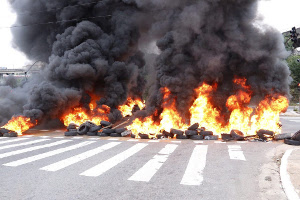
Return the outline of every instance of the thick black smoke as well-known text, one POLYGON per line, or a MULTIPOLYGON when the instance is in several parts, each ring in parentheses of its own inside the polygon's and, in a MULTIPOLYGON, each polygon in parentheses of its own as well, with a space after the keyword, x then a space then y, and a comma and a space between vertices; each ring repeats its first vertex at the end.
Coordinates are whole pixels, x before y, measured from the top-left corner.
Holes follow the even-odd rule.
POLYGON ((225 104, 224 100, 233 94, 234 88, 232 81, 234 77, 247 77, 247 83, 252 87, 254 99, 260 100, 266 95, 280 94, 289 96, 289 84, 290 80, 288 67, 284 61, 288 54, 283 46, 283 39, 280 33, 270 27, 259 28, 254 22, 256 21, 257 0, 111 0, 103 0, 95 3, 94 0, 71 0, 67 1, 53 0, 10 0, 12 7, 18 15, 16 25, 31 25, 13 29, 14 42, 18 49, 24 52, 30 59, 43 61, 48 64, 38 77, 27 83, 21 88, 14 89, 11 96, 7 95, 11 89, 7 86, 0 89, 0 93, 9 97, 0 99, 0 105, 8 104, 17 109, 6 110, 1 108, 0 123, 14 114, 22 112, 28 116, 38 119, 59 117, 62 112, 81 103, 87 104, 90 98, 85 97, 92 93, 102 97, 98 102, 99 106, 105 104, 113 108, 110 117, 113 121, 121 115, 115 108, 126 100, 128 96, 139 97, 143 94, 145 83, 144 76, 148 77, 152 87, 146 91, 148 98, 148 114, 161 106, 162 95, 159 88, 168 87, 176 99, 176 105, 179 112, 184 116, 189 116, 188 110, 195 98, 194 89, 200 86, 203 82, 219 84, 218 91, 213 94, 212 99, 215 106, 223 110, 225 104), (154 66, 148 63, 151 59, 143 59, 146 53, 146 58, 157 57, 154 66), (41 23, 60 21, 62 22, 42 25, 41 23), (147 70, 143 70, 144 66, 148 66, 147 70), (158 56, 153 56, 154 51, 158 56), (145 75, 145 71, 150 73, 145 75))

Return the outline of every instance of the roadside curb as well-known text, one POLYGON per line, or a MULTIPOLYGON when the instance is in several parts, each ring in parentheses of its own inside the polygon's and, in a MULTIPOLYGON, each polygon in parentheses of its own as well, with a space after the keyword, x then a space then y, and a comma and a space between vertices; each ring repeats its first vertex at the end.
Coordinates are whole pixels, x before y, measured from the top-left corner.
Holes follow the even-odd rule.
MULTIPOLYGON (((289 159, 294 150, 300 150, 298 149, 288 149, 284 154, 281 160, 280 171, 281 183, 286 195, 288 199, 289 200, 300 200, 300 199, 296 190, 297 189, 299 190, 300 188, 295 188, 292 181, 291 180, 290 174, 288 170, 288 166, 292 163, 291 162, 289 159)), ((295 166, 296 167, 298 172, 300 169, 300 159, 295 166)), ((300 152, 299 153, 300 155, 300 152)))

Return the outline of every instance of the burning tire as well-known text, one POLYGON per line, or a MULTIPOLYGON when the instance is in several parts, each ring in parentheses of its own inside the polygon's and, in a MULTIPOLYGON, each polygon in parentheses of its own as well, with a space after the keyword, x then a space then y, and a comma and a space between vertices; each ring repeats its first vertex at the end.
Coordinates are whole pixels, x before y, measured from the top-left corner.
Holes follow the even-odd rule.
POLYGON ((109 134, 102 132, 98 132, 97 135, 101 137, 108 137, 109 135, 109 134))
POLYGON ((162 135, 164 135, 167 139, 168 137, 173 138, 174 136, 174 134, 170 132, 164 131, 163 131, 162 135))
POLYGON ((205 137, 205 136, 209 136, 213 135, 213 132, 211 131, 201 131, 200 134, 201 135, 205 137))
POLYGON ((216 135, 208 135, 203 138, 206 140, 218 140, 218 136, 216 135))
POLYGON ((174 135, 183 135, 184 131, 183 131, 176 129, 171 129, 170 132, 171 133, 174 135))
POLYGON ((85 124, 80 125, 80 127, 79 127, 77 132, 78 132, 79 135, 83 135, 87 134, 88 130, 89 132, 90 126, 88 126, 88 125, 84 123, 85 124))
POLYGON ((115 129, 115 133, 116 133, 120 134, 128 129, 125 128, 118 128, 120 129, 115 129))
POLYGON ((293 141, 294 140, 300 141, 300 130, 296 132, 292 137, 293 141))
POLYGON ((112 133, 111 132, 110 137, 122 137, 120 133, 112 133))
POLYGON ((225 141, 229 141, 234 139, 232 137, 231 134, 221 134, 221 139, 225 141))
POLYGON ((265 140, 269 139, 267 138, 272 138, 274 136, 274 132, 272 131, 261 129, 257 132, 257 135, 260 139, 265 140))
POLYGON ((68 127, 67 128, 68 132, 70 129, 76 129, 77 127, 77 125, 73 123, 70 123, 68 127))
POLYGON ((68 131, 63 134, 66 136, 77 136, 78 132, 77 134, 77 131, 68 131))
POLYGON ((147 134, 142 134, 140 133, 139 135, 141 139, 149 139, 149 135, 147 134))
POLYGON ((195 130, 187 130, 186 132, 185 130, 185 135, 188 136, 198 135, 198 132, 195 130))
POLYGON ((239 141, 244 140, 244 135, 241 131, 237 130, 233 130, 235 129, 231 130, 230 134, 232 138, 232 139, 237 140, 239 141))
POLYGON ((289 139, 284 139, 284 143, 289 145, 293 145, 300 146, 300 141, 289 139))
POLYGON ((96 132, 96 133, 102 128, 99 126, 93 126, 95 127, 91 127, 89 130, 89 132, 96 132))
POLYGON ((282 133, 284 134, 279 134, 274 136, 274 139, 277 140, 291 139, 292 138, 292 134, 288 133, 282 133))
POLYGON ((97 136, 97 133, 99 132, 89 132, 91 131, 87 132, 87 135, 90 136, 97 136))
POLYGON ((176 139, 188 139, 186 135, 176 135, 176 139))
POLYGON ((4 134, 10 132, 9 130, 4 128, 0 128, 0 133, 4 134))
POLYGON ((15 132, 7 132, 9 133, 5 133, 4 132, 3 137, 18 137, 18 134, 15 132))
POLYGON ((187 129, 190 130, 194 130, 198 129, 199 125, 199 123, 196 123, 192 125, 187 129))
POLYGON ((106 134, 110 135, 110 134, 115 132, 115 129, 103 129, 102 132, 106 134))
POLYGON ((189 139, 194 140, 202 140, 205 138, 201 135, 193 135, 189 137, 191 138, 189 139))
POLYGON ((106 127, 111 125, 111 123, 107 121, 102 120, 100 123, 103 127, 106 127))

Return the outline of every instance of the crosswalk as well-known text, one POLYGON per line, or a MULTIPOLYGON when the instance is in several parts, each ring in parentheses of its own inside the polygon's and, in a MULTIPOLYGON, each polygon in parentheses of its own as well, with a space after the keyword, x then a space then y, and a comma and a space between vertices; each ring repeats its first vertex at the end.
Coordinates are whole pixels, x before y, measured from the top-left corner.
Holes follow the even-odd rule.
MULTIPOLYGON (((127 181, 144 182, 150 182, 164 165, 168 165, 167 160, 175 156, 183 144, 179 141, 163 142, 151 142, 147 141, 143 142, 139 140, 122 141, 112 140, 79 140, 83 138, 64 139, 66 138, 34 137, 22 137, 20 138, 1 138, 0 145, 0 165, 7 167, 21 167, 26 164, 40 162, 47 159, 54 162, 38 168, 37 170, 45 171, 49 173, 53 173, 77 165, 81 166, 85 162, 89 162, 89 159, 99 155, 108 155, 109 151, 109 157, 91 167, 90 166, 86 169, 81 168, 81 172, 77 175, 84 177, 100 177, 104 174, 115 169, 122 163, 126 163, 130 158, 134 158, 138 154, 144 153, 146 155, 152 155, 150 159, 140 165, 130 176, 126 178, 127 181), (117 147, 118 151, 114 151, 117 147)), ((197 141, 197 143, 191 142, 189 148, 190 152, 185 155, 189 158, 184 164, 184 170, 182 170, 181 181, 177 184, 186 185, 202 185, 204 177, 204 171, 209 160, 207 158, 209 154, 216 150, 210 145, 220 145, 225 158, 234 162, 247 162, 241 143, 230 144, 222 143, 203 144, 203 141, 197 141)), ((35 165, 31 165, 33 169, 35 165)))

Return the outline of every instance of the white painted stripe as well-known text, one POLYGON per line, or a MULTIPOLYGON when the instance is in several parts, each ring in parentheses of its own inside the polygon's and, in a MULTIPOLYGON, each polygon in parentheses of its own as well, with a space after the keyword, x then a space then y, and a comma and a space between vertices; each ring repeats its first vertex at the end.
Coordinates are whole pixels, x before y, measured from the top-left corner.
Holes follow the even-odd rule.
POLYGON ((126 141, 134 142, 138 142, 140 140, 136 139, 130 139, 126 141))
POLYGON ((59 130, 54 131, 57 132, 63 132, 65 131, 59 130))
POLYGON ((300 120, 290 120, 288 121, 296 122, 300 122, 300 120))
POLYGON ((219 141, 214 141, 215 144, 220 144, 225 143, 227 142, 219 141))
POLYGON ((170 141, 173 143, 181 143, 181 141, 170 141))
POLYGON ((33 151, 36 150, 50 147, 62 144, 68 142, 72 141, 70 140, 62 140, 60 141, 59 141, 48 144, 32 147, 27 148, 19 150, 9 152, 1 154, 0 153, 0 158, 3 158, 15 155, 21 154, 27 152, 33 151))
POLYGON ((198 144, 202 144, 204 142, 202 141, 194 141, 194 143, 198 144))
POLYGON ((38 137, 45 138, 49 138, 51 136, 40 136, 38 137))
POLYGON ((42 130, 40 131, 45 132, 49 131, 51 130, 42 130))
POLYGON ((90 140, 100 140, 100 138, 87 138, 90 140))
POLYGON ((83 139, 83 137, 72 137, 72 139, 83 139))
POLYGON ((99 176, 115 166, 122 162, 128 158, 141 150, 149 144, 142 143, 138 143, 140 144, 136 144, 130 148, 123 152, 118 154, 115 156, 93 167, 87 170, 79 175, 88 176, 94 177, 99 176))
POLYGON ((116 138, 111 138, 107 140, 114 141, 118 141, 120 139, 116 138))
POLYGON ((4 164, 2 165, 14 167, 18 166, 32 162, 43 159, 49 157, 66 152, 72 150, 85 146, 89 145, 90 144, 95 142, 93 141, 84 141, 86 142, 81 142, 81 143, 66 147, 58 149, 44 153, 29 157, 15 161, 4 164))
POLYGON ((189 161, 188 165, 185 172, 180 184, 185 185, 201 185, 203 181, 203 171, 206 165, 206 158, 208 147, 208 145, 197 145, 194 149, 189 161))
POLYGON ((57 171, 64 168, 81 161, 91 157, 104 151, 112 148, 120 144, 122 142, 113 142, 109 143, 94 149, 88 151, 77 155, 60 161, 44 167, 39 170, 52 171, 57 171))
POLYGON ((237 143, 242 143, 240 144, 248 143, 248 141, 237 141, 237 143))
POLYGON ((161 167, 168 158, 171 153, 178 147, 178 145, 172 144, 167 144, 163 149, 150 160, 141 168, 127 180, 138 181, 140 181, 149 182, 151 179, 155 174, 161 167))
POLYGON ((152 143, 158 143, 160 141, 156 140, 150 140, 147 142, 152 143))
POLYGON ((52 138, 59 139, 66 138, 64 137, 54 137, 52 138))
POLYGON ((240 145, 228 145, 228 150, 230 158, 230 159, 235 160, 241 160, 246 161, 246 159, 244 155, 240 145))
POLYGON ((0 141, 2 139, 6 139, 8 137, 0 137, 0 141))
POLYGON ((0 144, 4 144, 9 143, 16 142, 24 140, 28 140, 30 138, 14 138, 16 139, 11 139, 3 141, 0 142, 0 144))
POLYGON ((0 146, 0 150, 14 147, 22 146, 31 145, 37 143, 43 142, 48 140, 50 139, 37 139, 39 140, 34 140, 27 142, 15 144, 8 145, 4 146, 0 146))
POLYGON ((24 135, 21 137, 34 137, 34 135, 24 135))
POLYGON ((287 169, 288 159, 294 149, 288 149, 284 154, 281 160, 280 172, 281 180, 282 185, 286 195, 288 199, 289 200, 298 200, 300 199, 290 179, 290 177, 287 171, 287 169))

